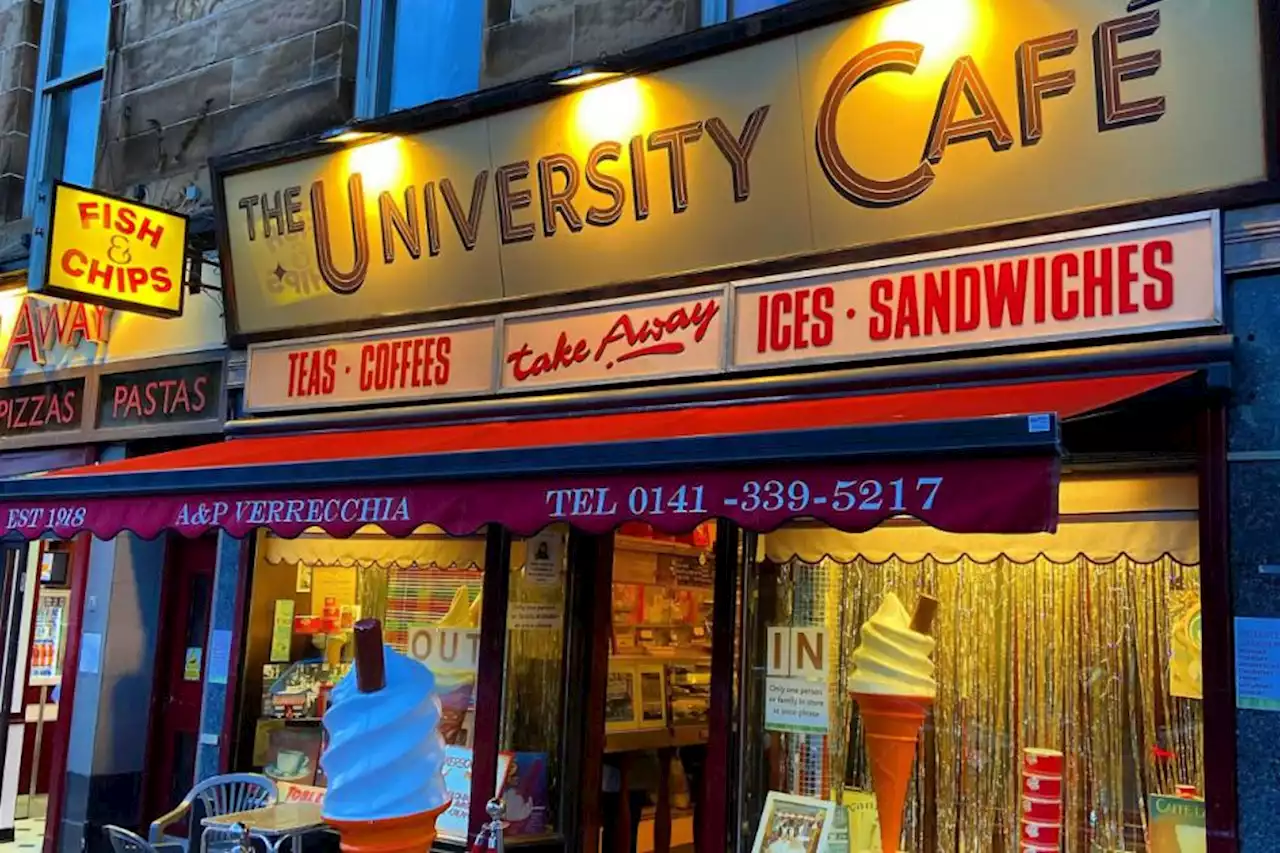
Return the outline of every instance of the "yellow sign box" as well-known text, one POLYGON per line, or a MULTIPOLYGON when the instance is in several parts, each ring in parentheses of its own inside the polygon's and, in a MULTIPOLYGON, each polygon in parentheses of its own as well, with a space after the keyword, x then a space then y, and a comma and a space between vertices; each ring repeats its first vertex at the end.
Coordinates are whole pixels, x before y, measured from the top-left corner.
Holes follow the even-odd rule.
POLYGON ((183 215, 61 183, 54 187, 48 243, 49 250, 41 292, 70 299, 146 314, 172 317, 181 316, 183 307, 187 220, 183 215))

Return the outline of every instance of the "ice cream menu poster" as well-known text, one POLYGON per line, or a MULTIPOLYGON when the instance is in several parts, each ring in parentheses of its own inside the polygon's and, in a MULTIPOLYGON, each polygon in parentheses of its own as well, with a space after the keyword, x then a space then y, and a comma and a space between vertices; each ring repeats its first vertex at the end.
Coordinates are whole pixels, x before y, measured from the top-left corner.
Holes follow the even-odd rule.
MULTIPOLYGON (((436 827, 442 839, 467 841, 468 827, 471 793, 473 754, 471 749, 459 746, 446 746, 443 770, 445 786, 452 800, 450 807, 437 819, 436 827)), ((510 771, 512 757, 511 753, 500 753, 498 757, 497 777, 499 781, 495 796, 500 796, 502 786, 510 771)))

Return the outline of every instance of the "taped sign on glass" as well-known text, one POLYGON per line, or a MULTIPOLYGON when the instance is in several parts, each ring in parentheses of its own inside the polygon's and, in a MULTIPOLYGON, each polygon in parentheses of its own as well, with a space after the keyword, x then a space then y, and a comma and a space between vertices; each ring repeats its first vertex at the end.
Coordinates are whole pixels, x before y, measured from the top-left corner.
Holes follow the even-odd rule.
POLYGON ((829 686, 827 680, 829 669, 828 643, 825 628, 817 627, 796 628, 771 626, 768 633, 768 656, 766 676, 765 728, 769 730, 819 734, 828 732, 830 728, 829 686))

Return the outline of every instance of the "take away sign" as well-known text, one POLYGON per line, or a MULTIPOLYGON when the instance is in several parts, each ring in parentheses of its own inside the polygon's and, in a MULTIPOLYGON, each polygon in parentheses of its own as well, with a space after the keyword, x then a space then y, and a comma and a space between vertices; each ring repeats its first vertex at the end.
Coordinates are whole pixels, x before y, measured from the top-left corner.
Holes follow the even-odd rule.
POLYGON ((168 317, 181 316, 183 308, 183 276, 186 252, 187 218, 180 214, 103 194, 61 182, 54 187, 44 276, 31 288, 55 296, 133 312, 168 317))

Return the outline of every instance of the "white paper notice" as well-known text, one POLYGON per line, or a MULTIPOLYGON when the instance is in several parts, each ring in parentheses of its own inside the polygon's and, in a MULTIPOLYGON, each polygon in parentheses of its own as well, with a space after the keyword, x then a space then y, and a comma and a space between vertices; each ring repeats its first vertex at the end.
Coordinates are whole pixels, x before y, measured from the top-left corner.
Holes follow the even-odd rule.
POLYGON ((508 623, 508 627, 513 630, 544 629, 556 629, 562 626, 563 620, 562 608, 557 604, 553 604, 529 602, 514 602, 510 604, 508 623))
POLYGON ((1237 617, 1235 621, 1237 707, 1245 709, 1280 711, 1280 619, 1237 617))
POLYGON ((825 681, 813 681, 801 678, 770 677, 766 679, 765 729, 773 731, 825 734, 829 731, 830 724, 829 701, 829 688, 825 681))

